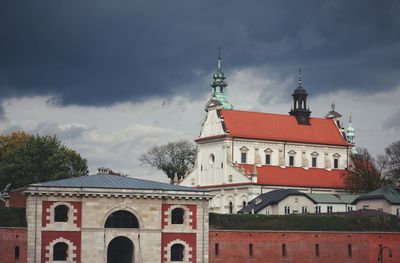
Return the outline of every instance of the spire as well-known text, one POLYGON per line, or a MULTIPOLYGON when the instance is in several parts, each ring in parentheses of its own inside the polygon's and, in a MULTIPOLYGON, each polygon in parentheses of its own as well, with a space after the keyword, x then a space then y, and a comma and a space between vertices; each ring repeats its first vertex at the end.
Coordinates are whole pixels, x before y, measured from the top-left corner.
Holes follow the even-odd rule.
POLYGON ((226 91, 226 88, 228 85, 225 80, 227 78, 222 70, 222 63, 221 48, 218 48, 218 52, 217 67, 216 71, 213 75, 213 80, 211 85, 212 89, 212 92, 211 97, 207 104, 206 103, 205 111, 207 111, 212 108, 233 109, 233 106, 229 103, 228 98, 226 91))
POLYGON ((346 135, 348 143, 349 143, 353 146, 351 150, 353 154, 356 153, 355 144, 355 130, 353 126, 352 125, 352 113, 350 113, 349 118, 349 124, 348 126, 346 135))
POLYGON ((292 95, 293 97, 293 107, 289 113, 290 115, 295 116, 298 123, 298 124, 303 125, 310 125, 310 116, 311 112, 307 106, 307 96, 308 96, 307 92, 303 86, 302 85, 302 71, 300 67, 299 69, 298 80, 298 86, 294 91, 292 95))

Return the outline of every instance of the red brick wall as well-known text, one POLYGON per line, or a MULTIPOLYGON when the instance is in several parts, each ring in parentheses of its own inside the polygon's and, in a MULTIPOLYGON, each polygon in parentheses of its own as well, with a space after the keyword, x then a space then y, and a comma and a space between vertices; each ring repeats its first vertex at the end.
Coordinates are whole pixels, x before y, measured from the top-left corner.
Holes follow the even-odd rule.
POLYGON ((160 227, 164 228, 167 224, 168 221, 167 216, 167 212, 170 207, 174 205, 178 205, 184 207, 185 207, 190 211, 192 215, 189 217, 192 221, 191 220, 190 226, 192 226, 192 229, 196 229, 197 225, 197 206, 195 205, 190 205, 184 204, 186 205, 180 204, 163 204, 162 207, 162 223, 161 221, 162 226, 160 227))
POLYGON ((26 208, 26 196, 21 193, 26 189, 24 188, 25 189, 21 189, 10 192, 9 195, 8 206, 12 207, 25 208, 26 208))
POLYGON ((393 257, 389 258, 385 252, 384 262, 388 263, 400 262, 400 233, 352 233, 330 232, 263 232, 221 231, 209 231, 209 248, 210 263, 227 262, 231 263, 240 262, 294 262, 298 263, 307 262, 340 263, 350 262, 354 263, 377 262, 379 243, 392 249, 393 257), (282 244, 286 245, 287 256, 282 256, 282 244), (348 256, 348 246, 350 243, 352 247, 352 257, 348 256), (253 256, 249 256, 249 244, 252 244, 253 250, 253 256), (219 256, 215 252, 215 244, 219 245, 219 256), (319 244, 319 257, 316 256, 316 244, 319 244))
POLYGON ((162 246, 161 261, 162 263, 166 262, 167 251, 166 250, 169 243, 177 240, 181 240, 188 244, 192 250, 190 253, 191 254, 191 258, 190 262, 195 263, 196 263, 196 234, 194 233, 162 233, 162 246))
POLYGON ((50 253, 49 252, 46 248, 51 242, 59 238, 63 238, 73 243, 73 244, 76 248, 73 253, 77 256, 73 258, 74 262, 79 263, 81 262, 81 232, 79 231, 43 231, 42 234, 41 256, 41 262, 45 262, 51 259, 47 258, 46 257, 46 253, 50 253))
POLYGON ((27 263, 27 228, 0 228, 0 262, 11 263, 27 263), (20 254, 18 259, 15 258, 15 247, 19 247, 20 254))

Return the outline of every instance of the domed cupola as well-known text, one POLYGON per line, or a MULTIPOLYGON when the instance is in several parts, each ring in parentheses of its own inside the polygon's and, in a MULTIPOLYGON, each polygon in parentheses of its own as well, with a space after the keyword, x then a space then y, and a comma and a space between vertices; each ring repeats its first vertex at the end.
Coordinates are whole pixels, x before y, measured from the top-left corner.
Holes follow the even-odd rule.
POLYGON ((293 106, 289 114, 296 117, 297 122, 301 125, 310 125, 310 116, 311 112, 307 106, 307 98, 308 94, 306 90, 302 85, 302 80, 301 69, 299 69, 298 84, 298 86, 294 91, 292 95, 293 97, 293 106))
POLYGON ((228 85, 225 80, 227 78, 222 70, 220 49, 218 58, 217 69, 215 73, 213 75, 213 80, 211 85, 212 89, 212 92, 211 97, 207 103, 204 110, 208 112, 211 109, 233 109, 233 108, 232 104, 228 101, 227 90, 226 86, 227 87, 228 85))

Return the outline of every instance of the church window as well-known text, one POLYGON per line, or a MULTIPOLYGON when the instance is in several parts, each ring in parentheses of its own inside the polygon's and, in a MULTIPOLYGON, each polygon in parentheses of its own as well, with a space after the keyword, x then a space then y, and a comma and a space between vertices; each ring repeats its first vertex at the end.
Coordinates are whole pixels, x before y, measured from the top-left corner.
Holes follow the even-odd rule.
POLYGON ((316 157, 312 157, 312 167, 315 167, 313 168, 317 167, 317 158, 316 157))
POLYGON ((285 206, 285 215, 289 215, 290 213, 290 207, 289 206, 285 206))
POLYGON ((210 164, 213 164, 215 161, 215 155, 214 154, 210 154, 209 159, 210 164))
POLYGON ((229 213, 232 214, 233 214, 233 203, 231 202, 229 202, 229 213))
POLYGON ((331 206, 327 206, 327 213, 332 213, 333 211, 333 207, 331 206))
POLYGON ((246 152, 242 152, 241 155, 241 163, 247 163, 247 153, 246 152))
POLYGON ((171 246, 171 261, 183 261, 184 259, 184 245, 178 243, 171 246))
POLYGON ((266 154, 265 158, 266 156, 266 159, 265 164, 268 165, 272 164, 271 163, 271 157, 270 159, 271 155, 270 154, 266 154))
POLYGON ((337 169, 338 167, 339 160, 336 158, 334 160, 334 169, 337 169))
POLYGON ((54 221, 57 222, 67 222, 68 220, 68 214, 69 208, 65 205, 59 205, 55 207, 54 212, 54 221))
POLYGON ((119 210, 114 212, 107 218, 105 225, 105 228, 139 228, 139 223, 137 218, 131 212, 123 210, 119 210))
POLYGON ((53 261, 63 261, 67 260, 68 254, 68 245, 65 243, 63 242, 59 242, 55 244, 53 248, 53 261))
POLYGON ((315 209, 315 213, 321 213, 321 206, 316 206, 315 209))
POLYGON ((289 156, 289 166, 294 166, 294 156, 289 156))
POLYGON ((184 209, 180 208, 176 208, 172 210, 171 215, 172 218, 171 223, 174 224, 183 224, 184 222, 184 209))

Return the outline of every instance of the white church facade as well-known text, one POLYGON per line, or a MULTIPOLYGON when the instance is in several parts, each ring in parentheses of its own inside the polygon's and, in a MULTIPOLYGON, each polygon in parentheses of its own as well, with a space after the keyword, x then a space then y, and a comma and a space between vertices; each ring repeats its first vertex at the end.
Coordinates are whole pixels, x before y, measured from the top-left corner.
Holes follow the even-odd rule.
POLYGON ((200 136, 195 140, 198 147, 198 153, 195 166, 187 176, 182 180, 181 185, 207 189, 215 196, 210 202, 210 212, 227 213, 235 213, 244 207, 246 203, 263 193, 278 189, 292 189, 307 193, 345 194, 344 176, 349 166, 349 156, 354 147, 354 129, 350 125, 346 133, 340 121, 341 115, 335 111, 334 105, 329 113, 323 118, 310 117, 311 113, 307 104, 307 93, 302 85, 301 72, 299 74, 299 83, 293 94, 293 105, 289 114, 276 114, 234 110, 227 97, 225 77, 221 67, 221 58, 219 57, 217 70, 213 77, 212 90, 212 95, 206 106, 206 117, 202 124, 200 136))

